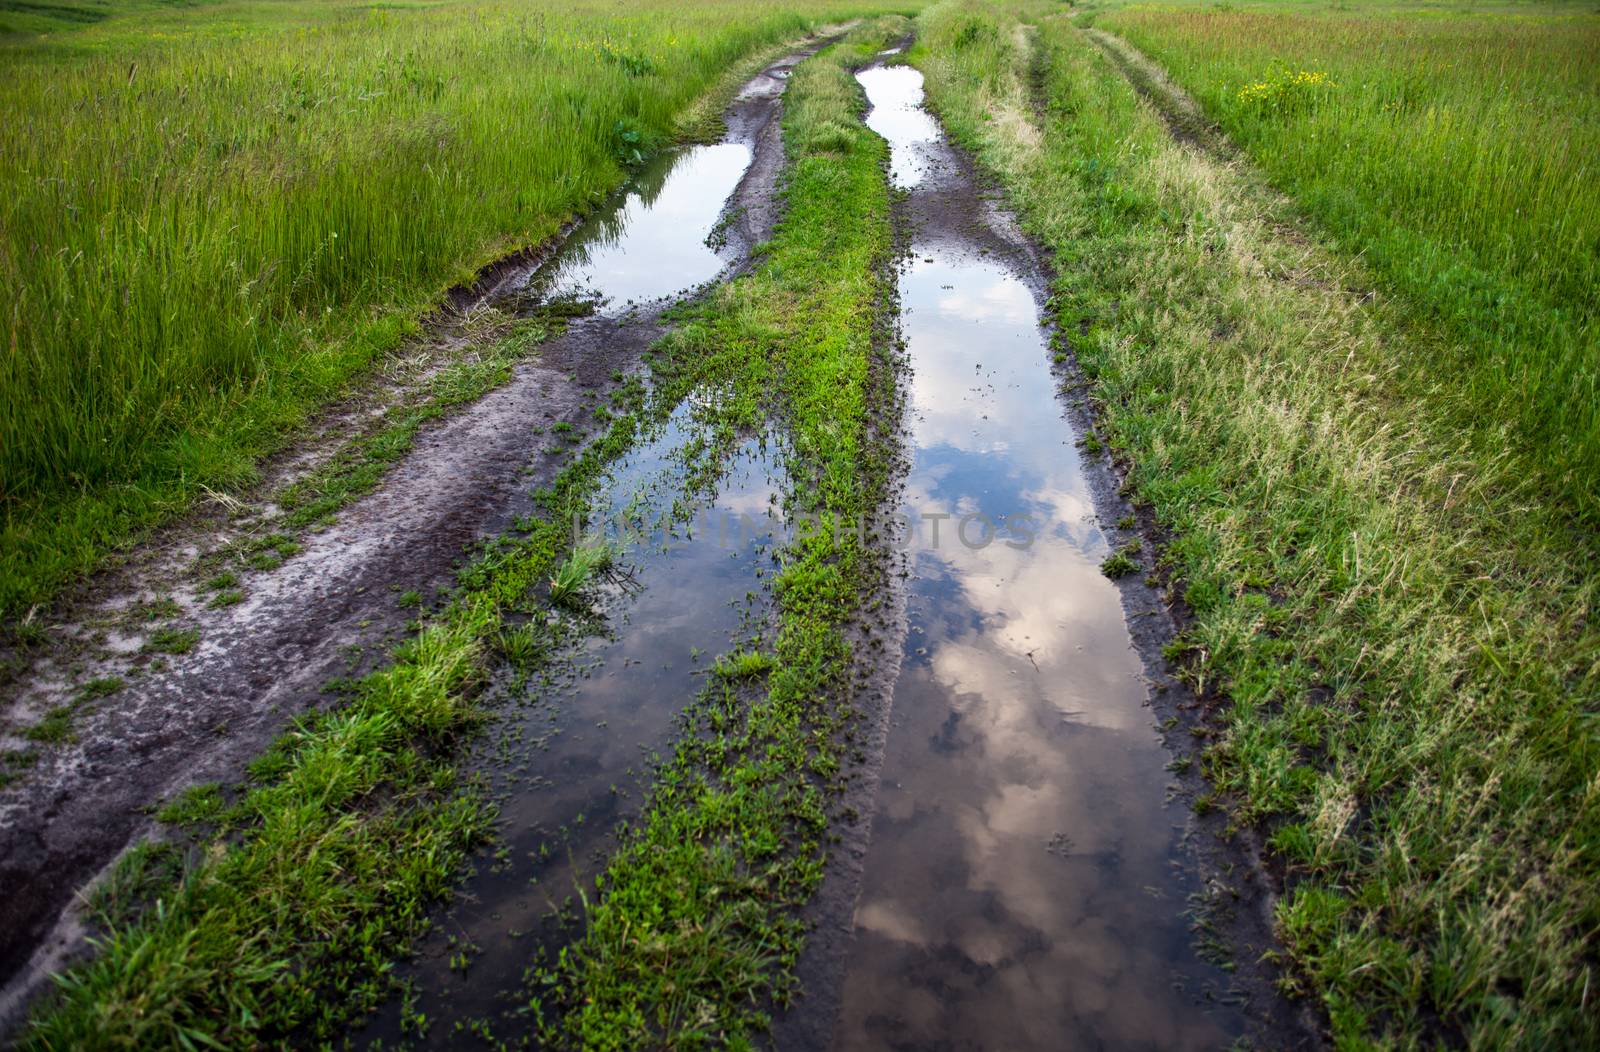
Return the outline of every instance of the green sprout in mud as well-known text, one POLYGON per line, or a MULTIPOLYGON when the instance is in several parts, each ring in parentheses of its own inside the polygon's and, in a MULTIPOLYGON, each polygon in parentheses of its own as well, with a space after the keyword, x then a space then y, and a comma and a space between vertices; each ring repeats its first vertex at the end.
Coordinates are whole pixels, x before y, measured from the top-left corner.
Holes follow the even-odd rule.
POLYGON ((546 641, 542 633, 532 623, 514 627, 502 627, 495 636, 495 645, 500 654, 514 667, 520 670, 532 668, 546 651, 546 641))
POLYGON ((756 650, 744 650, 719 658, 713 668, 713 672, 724 679, 733 680, 754 679, 771 671, 775 666, 775 658, 770 654, 756 650))
POLYGON ((207 608, 220 609, 235 605, 243 601, 244 593, 241 589, 232 588, 217 592, 206 604, 207 608))
POLYGON ((181 655, 189 652, 199 642, 200 634, 198 629, 181 630, 172 628, 162 628, 153 632, 142 647, 143 652, 181 655))
POLYGON ((612 546, 606 544, 578 547, 562 562, 550 579, 550 597, 553 604, 570 607, 577 604, 584 589, 596 573, 608 569, 614 564, 617 554, 612 546))
POLYGON ((1113 579, 1119 579, 1134 573, 1140 569, 1140 564, 1135 557, 1140 548, 1134 543, 1117 550, 1101 562, 1100 569, 1104 575, 1113 579))

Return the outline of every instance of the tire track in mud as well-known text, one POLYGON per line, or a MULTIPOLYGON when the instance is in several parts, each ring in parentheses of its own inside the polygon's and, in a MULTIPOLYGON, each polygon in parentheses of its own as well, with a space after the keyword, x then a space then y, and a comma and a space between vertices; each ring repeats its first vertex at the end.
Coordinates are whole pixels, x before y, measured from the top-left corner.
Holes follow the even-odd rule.
MULTIPOLYGON (((786 78, 796 64, 827 42, 819 40, 771 65, 747 83, 723 115, 726 131, 719 145, 672 152, 625 189, 612 212, 651 207, 666 190, 673 166, 691 154, 722 150, 715 167, 724 177, 736 163, 731 196, 709 202, 724 243, 669 274, 675 284, 644 289, 623 283, 638 302, 612 303, 548 341, 505 384, 420 437, 376 491, 350 505, 329 529, 306 537, 305 550, 276 570, 254 577, 247 600, 205 617, 197 647, 142 676, 85 717, 76 741, 48 753, 30 777, 0 794, 0 974, 0 1028, 11 1028, 48 975, 81 949, 86 933, 76 896, 129 845, 157 832, 147 810, 194 784, 233 781, 294 716, 328 705, 327 682, 375 667, 394 641, 407 635, 411 612, 396 601, 399 588, 436 592, 450 588, 463 555, 534 510, 532 493, 555 477, 573 447, 599 431, 596 413, 666 329, 662 316, 671 302, 697 285, 742 272, 752 247, 766 237, 775 218, 782 143, 778 117, 786 78)), ((563 266, 580 271, 608 251, 605 213, 588 225, 599 237, 576 236, 548 262, 538 254, 512 260, 483 279, 481 299, 511 312, 538 305, 540 291, 563 266)), ((694 218, 681 216, 667 235, 697 241, 694 218)), ((131 660, 153 664, 124 652, 107 663, 121 669, 131 660)), ((691 197, 707 192, 699 178, 681 189, 691 197)))
POLYGON ((952 531, 965 514, 1000 523, 1018 511, 1035 516, 1026 545, 938 543, 913 532, 907 605, 910 627, 893 685, 892 714, 880 764, 870 761, 859 791, 870 795, 849 861, 833 867, 813 912, 822 927, 801 965, 809 999, 776 1026, 774 1047, 1216 1047, 1245 1032, 1299 1044, 1275 1005, 1245 1004, 1248 997, 1272 995, 1257 981, 1236 987, 1227 973, 1197 953, 1195 916, 1226 890, 1198 880, 1205 867, 1185 798, 1174 803, 1166 749, 1150 709, 1168 712, 1183 692, 1160 654, 1174 623, 1154 587, 1130 577, 1112 586, 1098 565, 1137 528, 1105 460, 1073 450, 1073 439, 1094 433, 1087 411, 1058 403, 1062 365, 1049 363, 1047 264, 921 104, 920 73, 878 67, 861 75, 872 107, 867 123, 891 142, 893 179, 906 192, 896 217, 910 246, 898 281, 910 420, 905 524, 930 511, 952 531))

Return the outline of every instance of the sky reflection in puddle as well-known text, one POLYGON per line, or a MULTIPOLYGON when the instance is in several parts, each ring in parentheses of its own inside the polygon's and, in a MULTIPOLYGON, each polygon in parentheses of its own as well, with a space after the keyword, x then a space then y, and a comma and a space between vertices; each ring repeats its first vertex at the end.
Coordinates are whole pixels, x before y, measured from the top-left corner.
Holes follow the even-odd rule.
MULTIPOLYGON (((1133 649, 1117 591, 1098 569, 1109 548, 1097 524, 1070 426, 1062 419, 1033 297, 1021 281, 971 248, 917 244, 898 281, 910 367, 910 466, 905 497, 907 514, 1027 518, 1035 527, 1032 543, 914 544, 904 665, 898 682, 835 1044, 840 1049, 1214 1048, 1226 1046, 1240 1022, 1232 1009, 1206 1004, 1198 991, 1225 978, 1196 959, 1184 913, 1192 885, 1180 867, 1185 814, 1165 802, 1167 753, 1155 734, 1139 657, 1133 649)), ((874 106, 882 79, 861 75, 874 106)), ((878 74, 921 79, 913 70, 880 70, 878 74)), ((890 104, 909 94, 899 85, 890 104)))
POLYGON ((644 303, 684 293, 717 276, 727 263, 708 242, 724 207, 752 161, 751 149, 742 143, 719 143, 670 152, 647 166, 632 183, 621 206, 612 214, 593 217, 563 246, 549 275, 542 276, 540 290, 545 297, 592 296, 606 300, 602 314, 619 314, 631 303, 644 303))

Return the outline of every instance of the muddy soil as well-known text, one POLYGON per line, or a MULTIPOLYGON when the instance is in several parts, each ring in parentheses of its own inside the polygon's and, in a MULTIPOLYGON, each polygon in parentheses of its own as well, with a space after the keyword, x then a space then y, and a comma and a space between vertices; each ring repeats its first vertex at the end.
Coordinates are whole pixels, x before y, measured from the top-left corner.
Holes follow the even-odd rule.
MULTIPOLYGON (((129 845, 157 832, 150 809, 196 783, 234 781, 291 718, 329 703, 328 680, 366 671, 382 661, 416 612, 400 600, 405 591, 430 596, 450 587, 464 555, 533 509, 530 494, 555 476, 577 442, 598 428, 593 410, 639 365, 642 353, 665 331, 660 315, 672 301, 743 269, 750 247, 768 236, 777 211, 776 179, 783 159, 779 116, 783 86, 795 64, 822 45, 820 40, 767 68, 744 87, 726 112, 722 142, 673 152, 654 163, 613 204, 584 225, 550 258, 530 253, 491 270, 463 302, 517 312, 553 290, 596 295, 601 307, 543 345, 504 385, 419 438, 375 492, 347 507, 331 527, 302 537, 303 551, 250 578, 248 598, 223 610, 206 609, 195 582, 129 576, 73 625, 59 625, 45 654, 9 686, 8 714, 46 711, 93 678, 119 676, 127 685, 79 713, 72 740, 43 750, 35 767, 0 793, 0 1032, 16 1027, 28 1001, 49 975, 83 947, 85 932, 75 897, 129 845), (181 597, 179 626, 200 633, 187 653, 156 653, 128 613, 156 595, 181 597)), ((193 553, 180 551, 156 563, 169 575, 193 553)))
POLYGON ((1218 1048, 1243 1037, 1268 1047, 1312 1047, 1315 1031, 1272 988, 1273 973, 1257 959, 1271 944, 1269 891, 1248 844, 1220 842, 1191 812, 1199 775, 1172 760, 1194 748, 1157 728, 1196 706, 1160 656, 1175 630, 1173 615, 1141 570, 1114 583, 1101 572, 1101 561, 1140 536, 1110 463, 1077 447, 1093 428, 1069 360, 1053 362, 1045 317, 1048 266, 921 104, 920 74, 900 66, 861 73, 871 107, 867 122, 891 143, 891 180, 906 192, 897 216, 910 245, 898 279, 909 423, 901 540, 909 562, 906 632, 879 766, 868 763, 855 796, 867 799, 844 861, 834 863, 814 911, 818 930, 801 965, 807 1000, 777 1023, 774 1048, 1218 1048))

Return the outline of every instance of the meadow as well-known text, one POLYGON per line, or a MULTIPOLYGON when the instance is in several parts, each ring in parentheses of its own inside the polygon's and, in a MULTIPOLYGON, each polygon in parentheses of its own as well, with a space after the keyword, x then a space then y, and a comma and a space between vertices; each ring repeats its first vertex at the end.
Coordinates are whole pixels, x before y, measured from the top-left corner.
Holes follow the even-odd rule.
POLYGON ((1137 5, 1110 10, 1095 23, 1125 38, 1158 62, 1345 251, 1362 256, 1391 293, 1404 297, 1409 313, 1448 335, 1425 364, 1459 403, 1464 421, 1487 417, 1506 424, 1492 442, 1513 441, 1530 451, 1550 479, 1550 497, 1569 507, 1592 530, 1600 519, 1600 265, 1600 180, 1595 179, 1600 147, 1600 25, 1591 12, 1558 6, 1404 8, 1375 4, 1304 7, 1268 4, 1237 9, 1194 5, 1137 5))
POLYGON ((38 35, 42 15, 6 11, 0 114, 0 289, 9 306, 0 322, 0 618, 10 622, 146 528, 209 490, 237 490, 287 432, 408 334, 446 289, 507 252, 539 243, 616 187, 633 165, 669 139, 696 131, 679 121, 737 60, 853 12, 853 2, 763 4, 734 0, 686 5, 597 2, 549 6, 246 2, 194 7, 63 5, 54 22, 83 28, 38 35))
MULTIPOLYGON (((456 284, 600 204, 657 149, 708 135, 740 77, 821 26, 859 19, 843 40, 796 66, 783 107, 782 217, 739 273, 666 313, 669 330, 591 413, 592 438, 550 443, 552 479, 510 530, 463 552, 433 600, 394 580, 408 640, 296 722, 236 777, 149 804, 164 833, 128 854, 85 903, 101 939, 34 1008, 29 1048, 338 1043, 368 1013, 407 994, 396 970, 496 828, 495 805, 471 767, 506 681, 535 694, 596 625, 573 615, 602 554, 569 546, 609 470, 681 405, 698 402, 684 480, 709 489, 742 435, 780 433, 786 472, 770 500, 828 523, 856 522, 895 499, 904 380, 891 277, 906 225, 853 71, 873 61, 908 62, 923 72, 930 112, 1000 190, 1053 269, 1046 309, 1061 401, 1083 405, 1082 457, 1110 456, 1134 510, 1107 574, 1160 589, 1183 625, 1165 651, 1196 702, 1164 728, 1174 771, 1204 786, 1187 804, 1274 882, 1274 979, 1338 1049, 1600 1047, 1595 945, 1600 944, 1600 546, 1600 186, 1600 14, 1575 5, 935 0, 909 20, 864 0, 412 4, 246 0, 192 6, 71 0, 50 8, 0 0, 0 452, 0 622, 13 622, 209 494, 241 492, 320 408, 369 381, 456 284)), ((530 956, 513 1005, 520 1036, 561 1048, 748 1047, 802 989, 805 917, 847 810, 834 809, 850 740, 862 613, 894 608, 879 538, 829 530, 794 537, 773 557, 771 617, 704 672, 581 905, 584 924, 555 955, 530 956)), ((1192 906, 1198 932, 1230 908, 1240 874, 1224 866, 1192 906)), ((183 657, 139 653, 109 709, 183 657)), ((504 351, 451 409, 508 377, 532 345, 504 351)), ((410 445, 363 473, 360 493, 393 483, 382 474, 410 445)), ((74 749, 71 728, 10 757, 74 749)))

